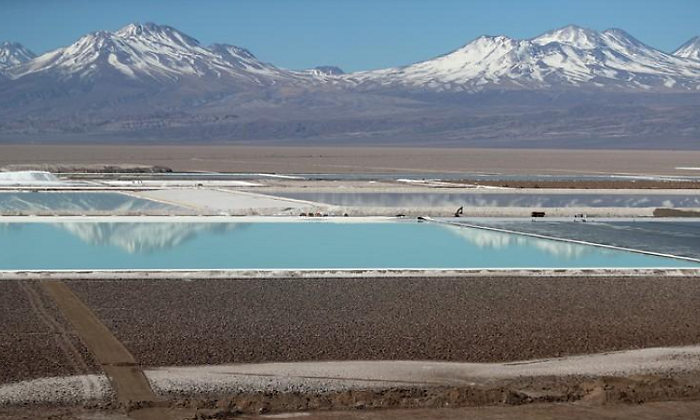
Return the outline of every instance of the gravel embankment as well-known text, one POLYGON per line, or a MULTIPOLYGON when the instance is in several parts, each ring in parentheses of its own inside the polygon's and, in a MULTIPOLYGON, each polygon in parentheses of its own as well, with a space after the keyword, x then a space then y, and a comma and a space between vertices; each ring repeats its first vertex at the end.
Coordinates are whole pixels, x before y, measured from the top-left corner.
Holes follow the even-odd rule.
POLYGON ((188 281, 175 280, 73 281, 68 284, 97 314, 143 365, 155 366, 317 360, 434 360, 476 362, 497 362, 648 347, 700 344, 700 283, 697 277, 630 278, 532 277, 471 278, 403 278, 210 280, 188 281))

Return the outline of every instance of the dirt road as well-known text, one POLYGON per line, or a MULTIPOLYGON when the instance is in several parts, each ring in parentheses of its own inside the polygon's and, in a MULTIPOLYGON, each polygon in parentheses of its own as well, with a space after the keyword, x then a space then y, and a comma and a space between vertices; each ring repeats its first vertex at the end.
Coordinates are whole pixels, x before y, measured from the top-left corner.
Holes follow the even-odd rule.
POLYGON ((139 420, 165 420, 169 418, 175 418, 169 409, 165 408, 166 403, 159 404, 159 399, 153 391, 141 368, 131 354, 98 319, 92 311, 62 282, 50 281, 41 284, 71 323, 85 344, 108 376, 116 393, 118 402, 128 409, 137 408, 129 412, 129 417, 139 420))

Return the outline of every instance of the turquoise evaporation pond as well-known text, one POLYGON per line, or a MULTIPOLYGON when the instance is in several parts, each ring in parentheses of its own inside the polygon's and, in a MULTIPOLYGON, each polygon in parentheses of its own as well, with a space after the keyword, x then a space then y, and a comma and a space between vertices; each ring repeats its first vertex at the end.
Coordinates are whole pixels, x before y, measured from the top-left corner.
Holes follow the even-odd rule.
POLYGON ((529 237, 519 235, 415 221, 343 222, 322 221, 221 223, 217 222, 108 222, 80 221, 59 223, 39 221, 0 223, 0 270, 167 269, 322 269, 417 268, 434 269, 457 268, 671 268, 684 267, 699 268, 700 264, 682 260, 529 237))

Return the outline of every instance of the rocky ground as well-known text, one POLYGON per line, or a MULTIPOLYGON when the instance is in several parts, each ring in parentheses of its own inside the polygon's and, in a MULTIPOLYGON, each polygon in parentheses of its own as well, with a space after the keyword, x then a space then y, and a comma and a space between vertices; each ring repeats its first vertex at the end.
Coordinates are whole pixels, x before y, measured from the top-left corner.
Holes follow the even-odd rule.
MULTIPOLYGON (((604 405, 583 403, 551 403, 515 406, 405 409, 378 409, 370 410, 359 408, 337 411, 278 413, 263 415, 241 415, 221 416, 216 418, 245 419, 288 419, 301 418, 307 420, 421 420, 429 419, 440 420, 499 420, 510 419, 533 420, 557 420, 561 419, 580 420, 600 419, 607 420, 687 420, 700 419, 700 401, 673 401, 671 402, 656 402, 641 404, 626 404, 604 405)), ((130 420, 127 415, 118 411, 109 411, 72 407, 50 408, 46 407, 39 412, 25 408, 0 408, 0 420, 79 420, 130 420)))
POLYGON ((97 314, 142 364, 152 366, 316 360, 432 360, 478 362, 498 362, 649 347, 698 344, 700 340, 700 284, 695 277, 628 278, 536 277, 522 278, 516 277, 470 278, 265 279, 180 281, 176 280, 79 281, 69 282, 70 286, 97 314))
POLYGON ((0 384, 22 380, 53 376, 93 373, 100 371, 92 357, 55 305, 44 293, 36 282, 28 281, 0 281, 0 318, 2 325, 0 332, 0 384))
MULTIPOLYGON (((474 362, 499 362, 639 348, 698 344, 700 340, 700 286, 697 277, 506 277, 282 279, 65 281, 129 350, 141 366, 160 366, 317 360, 436 360, 474 362)), ((315 411, 308 418, 370 419, 379 418, 546 418, 546 412, 569 418, 690 418, 700 397, 700 379, 691 367, 674 371, 613 377, 572 375, 500 378, 442 386, 419 386, 415 383, 395 384, 389 387, 287 392, 228 392, 224 395, 173 396, 170 409, 179 412, 171 418, 192 418, 181 413, 199 413, 200 418, 228 418, 252 414, 315 411), (497 406, 444 410, 443 407, 497 406), (412 412, 376 410, 413 408, 412 412)), ((45 376, 68 375, 98 371, 96 364, 38 282, 0 282, 0 311, 5 327, 1 340, 2 383, 45 376), (43 337, 45 345, 26 337, 43 337)), ((55 419, 126 419, 121 408, 104 403, 94 402, 72 407, 0 407, 0 420, 20 418, 55 419)))
POLYGON ((666 402, 635 405, 600 406, 583 404, 547 404, 513 407, 491 407, 447 409, 389 410, 365 411, 349 411, 325 413, 317 413, 302 417, 306 420, 389 420, 397 419, 406 420, 422 420, 426 419, 443 420, 501 420, 508 419, 531 420, 554 420, 565 419, 572 420, 611 419, 622 420, 626 419, 643 420, 659 419, 670 420, 687 420, 700 418, 700 402, 666 402))

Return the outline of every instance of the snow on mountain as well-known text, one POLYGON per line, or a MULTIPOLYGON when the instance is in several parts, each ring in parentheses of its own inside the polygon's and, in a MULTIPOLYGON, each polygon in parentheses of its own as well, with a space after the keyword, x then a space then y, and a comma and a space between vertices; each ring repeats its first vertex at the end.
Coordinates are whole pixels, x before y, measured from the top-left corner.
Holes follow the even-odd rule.
POLYGON ((18 43, 14 42, 3 42, 0 46, 0 71, 10 67, 25 63, 36 57, 34 53, 18 43))
POLYGON ((601 39, 600 34, 597 32, 589 29, 574 25, 570 25, 565 27, 547 32, 534 39, 535 42, 540 45, 545 45, 553 42, 557 42, 562 44, 584 49, 595 49, 600 45, 601 39))
POLYGON ((645 45, 620 29, 611 29, 600 32, 572 25, 548 32, 530 40, 520 40, 502 36, 483 36, 446 55, 407 66, 346 74, 336 67, 323 66, 303 71, 290 71, 260 61, 248 50, 231 45, 217 44, 206 47, 193 38, 171 27, 148 23, 129 25, 115 32, 99 31, 84 36, 70 46, 52 51, 29 60, 34 55, 17 44, 4 44, 0 54, 0 71, 4 62, 13 62, 1 73, 12 79, 21 79, 28 75, 50 76, 49 82, 73 80, 90 82, 100 79, 134 81, 150 85, 154 81, 161 83, 181 83, 184 79, 209 81, 206 85, 198 85, 216 90, 221 83, 239 86, 245 82, 253 86, 270 86, 281 83, 306 88, 322 84, 370 89, 405 88, 438 91, 480 91, 491 87, 501 89, 591 88, 625 90, 700 90, 699 38, 695 38, 672 55, 645 45))
POLYGON ((147 23, 143 24, 131 24, 115 32, 100 31, 85 35, 73 44, 44 54, 31 61, 12 69, 10 76, 16 79, 32 74, 51 74, 61 79, 92 80, 101 77, 119 75, 135 81, 155 81, 168 82, 179 81, 184 78, 227 79, 252 82, 258 84, 270 84, 276 81, 310 76, 278 68, 258 60, 249 51, 235 46, 216 44, 208 48, 203 46, 195 39, 171 27, 147 23))
POLYGON ((696 60, 700 61, 700 36, 696 36, 683 45, 677 50, 673 54, 674 56, 683 58, 696 60))
POLYGON ((312 69, 306 70, 305 72, 321 76, 338 76, 346 73, 340 68, 336 66, 319 66, 312 69))
POLYGON ((700 90, 700 63, 684 58, 671 55, 647 46, 620 29, 611 29, 601 32, 574 26, 568 26, 529 40, 518 40, 503 36, 483 36, 455 51, 437 58, 407 66, 352 74, 345 77, 350 81, 367 86, 390 86, 395 85, 442 91, 478 91, 490 86, 509 88, 591 87, 641 90, 678 88, 700 90))

